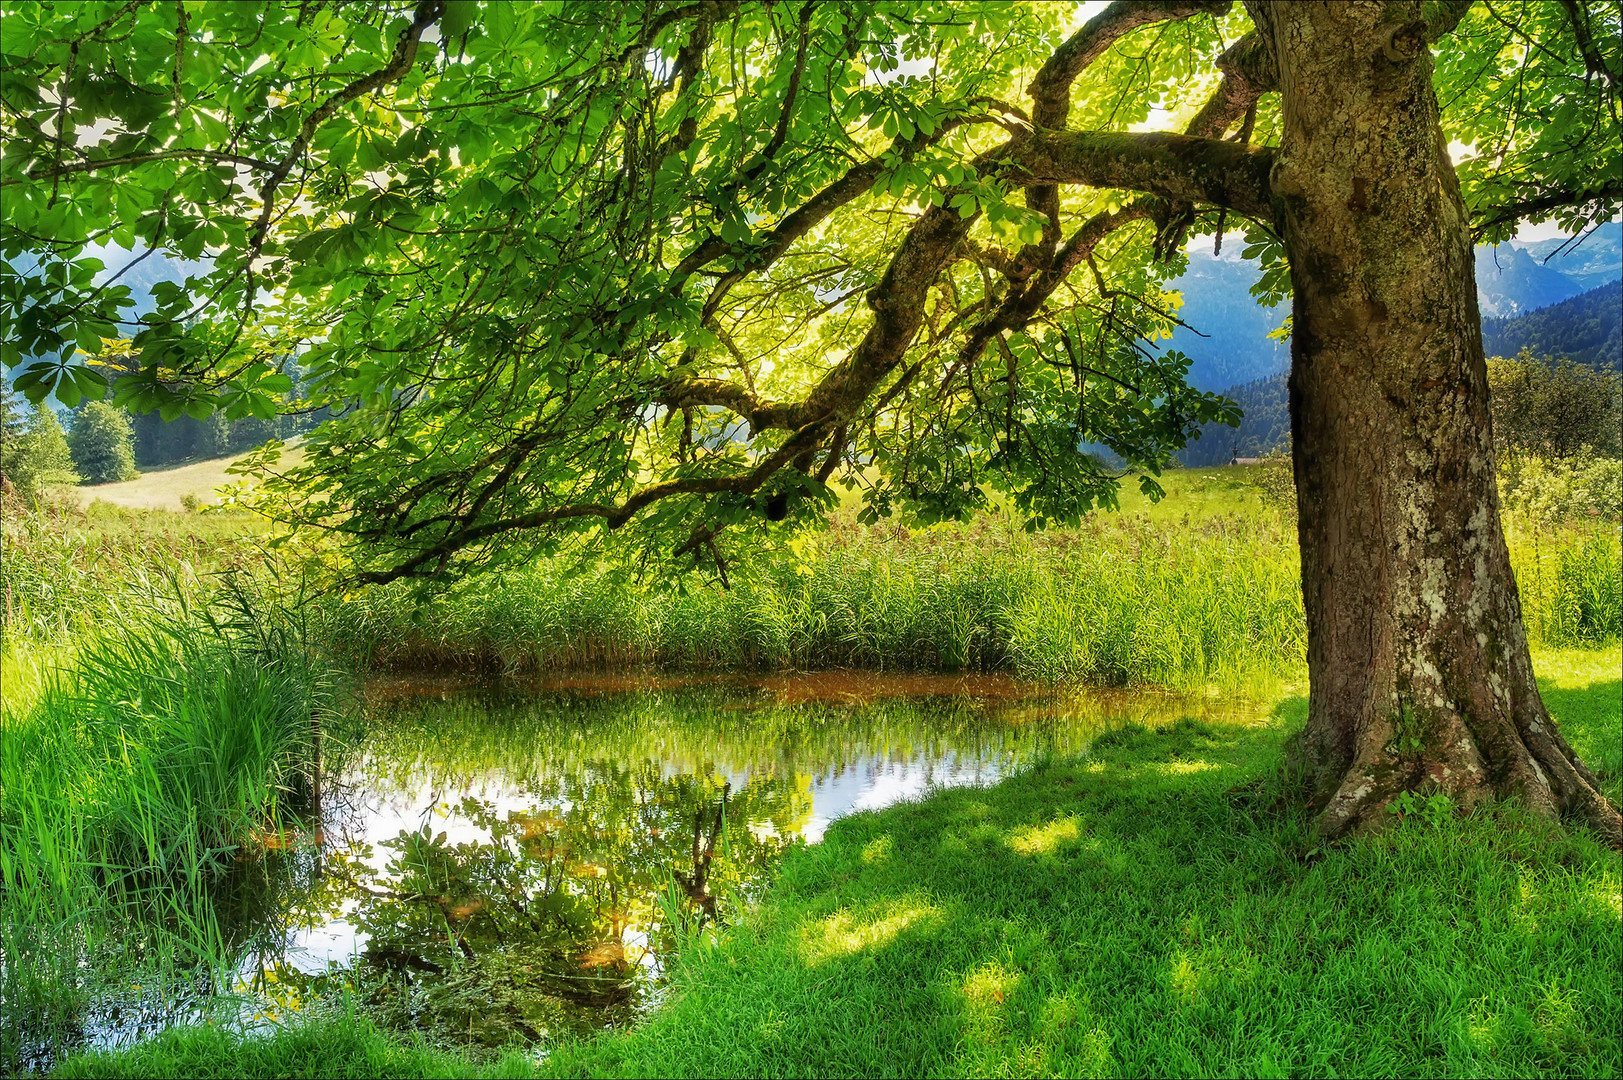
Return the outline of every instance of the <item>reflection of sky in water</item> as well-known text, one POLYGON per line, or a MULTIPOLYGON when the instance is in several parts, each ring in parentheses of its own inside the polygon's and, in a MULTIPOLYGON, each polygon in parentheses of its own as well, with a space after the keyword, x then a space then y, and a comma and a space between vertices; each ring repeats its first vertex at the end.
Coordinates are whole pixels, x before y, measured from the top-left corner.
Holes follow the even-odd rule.
MULTIPOLYGON (((331 803, 323 819, 324 847, 353 853, 356 862, 382 875, 392 853, 380 844, 427 825, 435 833, 445 832, 449 844, 489 842, 488 830, 463 818, 454 808, 469 795, 489 803, 502 815, 533 810, 538 803, 527 791, 490 776, 448 783, 425 775, 422 784, 409 789, 376 783, 363 761, 338 787, 346 796, 331 803)), ((320 926, 295 928, 286 944, 285 961, 305 974, 321 974, 331 966, 349 967, 358 960, 368 938, 344 916, 320 926)), ((258 965, 259 957, 244 957, 242 974, 247 977, 258 965)), ((354 911, 355 899, 344 902, 343 915, 354 911)))
POLYGON ((929 758, 922 754, 901 762, 872 757, 839 771, 831 771, 815 778, 812 788, 813 811, 802 835, 810 842, 820 841, 829 825, 837 818, 856 811, 880 809, 900 801, 919 797, 932 788, 966 786, 992 783, 999 779, 1008 761, 967 756, 951 750, 929 758))
MULTIPOLYGON (((426 775, 409 790, 376 782, 363 761, 342 786, 353 794, 330 809, 323 824, 328 846, 357 852, 357 861, 382 874, 391 854, 379 844, 427 825, 434 833, 445 832, 448 844, 489 842, 489 831, 465 818, 454 808, 469 795, 490 804, 500 816, 533 811, 540 807, 566 809, 567 802, 538 800, 528 789, 489 775, 457 782, 426 775)), ((834 820, 853 812, 875 810, 924 795, 931 789, 996 783, 1010 763, 1009 754, 987 754, 949 749, 937 754, 918 753, 899 761, 878 753, 813 775, 810 781, 811 812, 797 835, 811 843, 819 843, 834 820)), ((342 917, 322 925, 294 929, 286 943, 285 962, 308 974, 320 974, 331 966, 351 966, 365 949, 366 935, 342 917)), ((651 967, 655 961, 641 947, 646 937, 638 927, 628 927, 623 939, 629 950, 651 967)), ((716 770, 736 789, 743 789, 752 774, 748 771, 716 770)), ((770 821, 749 823, 758 833, 777 835, 770 821)), ((243 959, 245 977, 259 961, 257 957, 243 959)), ((346 914, 353 909, 354 900, 343 905, 346 914)))

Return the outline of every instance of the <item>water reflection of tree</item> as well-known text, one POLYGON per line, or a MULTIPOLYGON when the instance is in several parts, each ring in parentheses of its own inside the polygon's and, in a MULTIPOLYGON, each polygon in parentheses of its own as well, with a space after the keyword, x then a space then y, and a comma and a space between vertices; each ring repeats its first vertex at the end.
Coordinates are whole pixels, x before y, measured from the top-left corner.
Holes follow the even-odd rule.
POLYGON ((674 939, 671 910, 659 900, 677 882, 700 921, 719 919, 723 908, 766 877, 788 839, 748 827, 750 822, 789 821, 804 814, 805 789, 791 777, 763 772, 735 791, 724 777, 663 775, 654 763, 631 767, 605 764, 548 778, 536 785, 531 809, 501 813, 488 800, 466 797, 453 813, 485 836, 457 844, 425 827, 383 843, 391 855, 382 875, 353 878, 359 901, 352 917, 369 938, 365 959, 373 970, 369 998, 388 1020, 488 1045, 560 1031, 578 1033, 627 1021, 635 1013, 660 955, 674 939))
POLYGON ((485 1046, 624 1023, 635 1014, 662 959, 695 934, 708 932, 767 880, 780 851, 809 823, 813 778, 890 761, 1005 763, 1084 741, 1096 720, 1056 709, 1053 702, 1003 703, 994 708, 969 700, 891 700, 853 708, 817 703, 786 705, 705 691, 597 696, 483 693, 380 702, 346 777, 328 791, 325 850, 282 855, 258 868, 266 882, 259 891, 246 888, 233 919, 259 993, 308 995, 321 978, 301 978, 279 955, 298 928, 331 922, 345 905, 368 945, 355 979, 379 1020, 485 1046), (454 821, 406 832, 383 844, 388 866, 374 873, 370 848, 340 838, 369 817, 365 802, 394 791, 414 806, 438 805, 444 792, 473 792, 499 779, 501 802, 468 797, 445 809, 454 821), (456 844, 436 828, 472 825, 477 838, 456 844))
MULTIPOLYGON (((405 790, 429 772, 438 776, 498 773, 510 781, 527 783, 604 762, 658 760, 670 771, 697 773, 720 770, 735 776, 771 768, 818 776, 872 761, 1024 760, 1036 753, 1080 751, 1108 716, 1129 715, 1112 709, 1089 709, 1090 702, 983 702, 972 699, 888 699, 854 706, 815 702, 792 704, 703 690, 597 696, 515 692, 384 699, 374 702, 366 747, 379 778, 405 790)), ((1129 710, 1136 720, 1149 700, 1129 710)))

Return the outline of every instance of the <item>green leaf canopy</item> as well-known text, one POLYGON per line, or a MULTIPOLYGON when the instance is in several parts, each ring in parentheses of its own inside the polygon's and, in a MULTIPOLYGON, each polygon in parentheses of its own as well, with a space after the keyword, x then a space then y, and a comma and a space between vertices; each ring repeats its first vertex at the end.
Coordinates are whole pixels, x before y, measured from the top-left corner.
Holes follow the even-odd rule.
MULTIPOLYGON (((1187 387, 1185 358, 1143 347, 1176 326, 1178 296, 1162 291, 1189 233, 1240 230, 1275 268, 1267 298, 1283 294, 1267 186, 1279 101, 1246 12, 1225 2, 1114 3, 1081 22, 1070 4, 893 0, 601 3, 96 3, 3 3, 0 303, 6 362, 31 398, 101 395, 132 407, 263 416, 287 388, 282 359, 295 355, 311 377, 309 405, 339 414, 311 437, 306 462, 266 488, 264 507, 293 521, 335 530, 372 581, 461 570, 491 558, 616 533, 657 554, 725 570, 729 553, 814 514, 837 477, 862 485, 869 517, 902 507, 926 520, 966 516, 996 492, 1036 526, 1114 504, 1117 477, 1081 448, 1108 447, 1145 483, 1203 422, 1237 419, 1233 405, 1187 387), (155 309, 137 317, 121 273, 93 256, 106 247, 193 262, 196 274, 152 289, 155 309)), ((1573 228, 1611 217, 1619 203, 1616 6, 1550 2, 1513 21, 1499 4, 1438 4, 1437 85, 1459 139, 1477 149, 1462 178, 1486 236, 1550 216, 1573 228)))

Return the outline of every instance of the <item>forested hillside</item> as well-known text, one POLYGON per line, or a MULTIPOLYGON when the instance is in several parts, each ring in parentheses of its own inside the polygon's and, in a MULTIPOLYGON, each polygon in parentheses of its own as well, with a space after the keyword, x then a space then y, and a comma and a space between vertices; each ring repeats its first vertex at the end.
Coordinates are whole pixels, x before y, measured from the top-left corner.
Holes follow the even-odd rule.
POLYGON ((1243 416, 1239 429, 1216 423, 1204 425, 1199 435, 1178 457, 1188 467, 1198 467, 1225 464, 1234 456, 1253 457, 1284 445, 1290 434, 1287 377, 1284 372, 1227 388, 1222 393, 1242 406, 1243 416))
POLYGON ((1614 281, 1559 303, 1512 318, 1484 318, 1482 324, 1484 350, 1487 356, 1513 357, 1525 348, 1537 356, 1565 357, 1594 368, 1623 371, 1623 282, 1614 281))
POLYGON ((1249 291, 1261 274, 1257 263, 1240 259, 1238 246, 1226 246, 1226 257, 1212 255, 1209 238, 1205 247, 1190 252, 1186 273, 1164 287, 1181 291, 1184 303, 1178 315, 1186 325, 1177 329, 1162 349, 1180 351, 1191 358, 1189 383, 1202 390, 1214 391, 1268 377, 1289 366, 1289 342, 1267 336, 1280 326, 1289 311, 1288 302, 1272 309, 1258 304, 1249 291))
POLYGON ((167 422, 156 412, 134 414, 131 418, 135 440, 134 448, 136 463, 140 466, 156 466, 239 453, 261 445, 273 439, 288 439, 305 433, 328 414, 322 409, 319 414, 283 413, 269 419, 250 417, 228 422, 219 412, 201 420, 183 414, 167 422))

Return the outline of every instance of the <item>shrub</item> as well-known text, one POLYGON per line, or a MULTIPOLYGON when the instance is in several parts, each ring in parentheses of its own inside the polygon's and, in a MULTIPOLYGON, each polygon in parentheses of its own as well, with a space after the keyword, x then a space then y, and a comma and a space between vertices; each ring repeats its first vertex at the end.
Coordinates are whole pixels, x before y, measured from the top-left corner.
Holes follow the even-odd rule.
POLYGON ((1264 504, 1277 512, 1287 521, 1295 520, 1296 513, 1296 494, 1290 441, 1288 437, 1283 447, 1270 451, 1262 457, 1259 464, 1250 470, 1249 478, 1256 487, 1264 504))
POLYGON ((129 480, 138 475, 134 462, 134 435, 129 417, 123 410, 103 402, 90 402, 78 412, 68 437, 73 462, 86 483, 97 484, 129 480))
POLYGON ((1617 522, 1623 514, 1623 461, 1598 457, 1586 451, 1562 460, 1521 454, 1505 454, 1500 461, 1498 477, 1502 507, 1508 517, 1533 527, 1543 527, 1569 520, 1594 520, 1617 522))
POLYGON ((1622 439, 1623 415, 1620 411, 1620 377, 1616 373, 1599 371, 1565 359, 1537 359, 1525 349, 1514 359, 1489 359, 1488 368, 1496 443, 1506 455, 1528 454, 1565 459, 1589 449, 1603 455, 1618 456, 1622 439))

